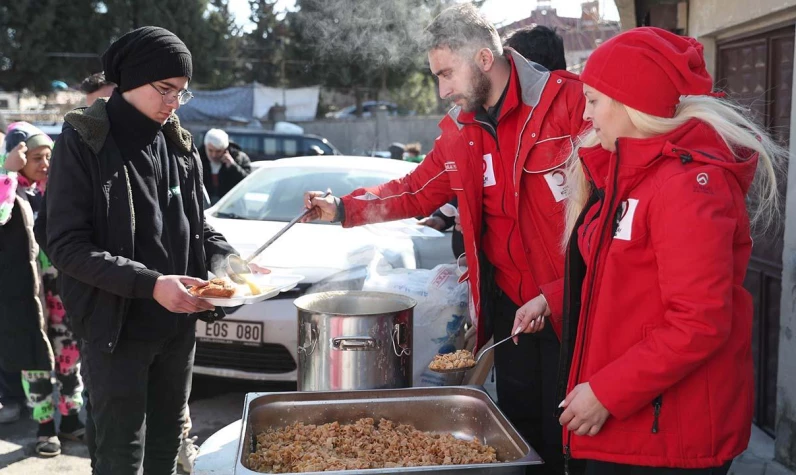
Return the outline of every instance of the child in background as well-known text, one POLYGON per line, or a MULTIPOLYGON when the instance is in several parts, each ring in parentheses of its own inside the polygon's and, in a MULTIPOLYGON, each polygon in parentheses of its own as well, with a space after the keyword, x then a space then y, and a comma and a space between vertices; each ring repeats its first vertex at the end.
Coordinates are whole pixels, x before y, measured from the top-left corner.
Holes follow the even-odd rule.
POLYGON ((21 370, 23 388, 34 419, 38 422, 36 450, 40 456, 55 456, 61 453, 61 445, 56 432, 54 419, 56 407, 53 399, 54 383, 58 382, 60 396, 57 407, 61 415, 61 437, 81 441, 86 430, 77 416, 82 406, 82 382, 79 371, 79 354, 77 343, 71 335, 66 314, 55 284, 57 273, 45 255, 41 253, 33 235, 33 226, 41 201, 53 147, 53 141, 37 127, 25 122, 17 122, 9 126, 5 144, 4 175, 0 181, 0 225, 2 229, 0 240, 0 282, 6 291, 0 297, 0 342, 0 366, 7 371, 21 370))

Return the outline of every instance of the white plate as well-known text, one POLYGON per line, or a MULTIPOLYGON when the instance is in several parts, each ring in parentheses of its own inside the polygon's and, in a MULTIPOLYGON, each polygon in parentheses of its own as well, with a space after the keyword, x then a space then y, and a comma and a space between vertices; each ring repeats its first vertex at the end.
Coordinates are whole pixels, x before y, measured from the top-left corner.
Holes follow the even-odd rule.
POLYGON ((271 288, 270 290, 253 296, 234 296, 230 298, 206 297, 199 297, 215 306, 224 307, 233 307, 248 304, 257 303, 277 296, 279 293, 293 289, 297 284, 305 278, 303 275, 293 274, 280 274, 273 273, 269 274, 252 274, 251 278, 258 286, 271 288))

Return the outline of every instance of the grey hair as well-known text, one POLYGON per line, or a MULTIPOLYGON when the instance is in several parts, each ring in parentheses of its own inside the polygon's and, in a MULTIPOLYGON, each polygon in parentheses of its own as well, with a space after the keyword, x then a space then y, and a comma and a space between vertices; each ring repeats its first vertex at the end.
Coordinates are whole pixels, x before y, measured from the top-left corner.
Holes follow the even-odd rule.
POLYGON ((475 51, 485 48, 490 49, 495 57, 503 56, 503 47, 499 35, 495 27, 469 2, 452 6, 442 11, 426 29, 425 47, 427 51, 446 47, 455 53, 475 51))

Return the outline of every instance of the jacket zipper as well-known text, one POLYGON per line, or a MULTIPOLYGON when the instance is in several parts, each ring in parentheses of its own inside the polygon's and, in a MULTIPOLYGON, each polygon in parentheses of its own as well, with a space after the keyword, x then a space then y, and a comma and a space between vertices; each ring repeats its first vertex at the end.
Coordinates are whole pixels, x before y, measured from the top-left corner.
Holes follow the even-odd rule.
MULTIPOLYGON (((518 142, 513 166, 512 171, 512 185, 515 186, 515 196, 518 192, 516 186, 517 181, 516 178, 516 167, 520 152, 521 151, 522 137, 527 126, 533 114, 533 109, 527 117, 520 131, 518 138, 518 142)), ((496 129, 490 124, 484 122, 477 119, 473 119, 478 123, 491 128, 494 132, 494 135, 497 149, 500 151, 500 147, 496 129)))
POLYGON ((676 148, 672 148, 672 153, 678 155, 680 159, 682 164, 685 165, 693 161, 693 157, 688 151, 676 148))
MULTIPOLYGON (((123 162, 122 166, 125 177, 125 181, 128 201, 131 215, 132 243, 132 248, 128 253, 131 259, 134 259, 135 244, 135 234, 136 230, 135 209, 132 194, 132 189, 127 166, 123 162)), ((120 337, 124 322, 122 318, 122 322, 116 330, 115 335, 107 345, 108 349, 112 352, 117 344, 120 337)), ((126 315, 131 303, 131 299, 123 299, 123 314, 126 315)), ((97 166, 100 175, 103 168, 100 159, 99 154, 93 153, 97 166)), ((105 238, 107 241, 108 237, 106 234, 105 238)), ((107 212, 106 214, 106 222, 107 220, 107 212)))
POLYGON ((570 447, 568 443, 564 446, 564 475, 570 475, 569 468, 569 462, 571 458, 570 447))
POLYGON ((515 184, 517 183, 516 176, 516 167, 519 156, 521 149, 522 137, 527 126, 531 118, 533 113, 533 108, 525 120, 525 121, 520 131, 518 138, 517 150, 516 150, 514 163, 512 171, 513 175, 513 183, 515 184))
MULTIPOLYGON (((577 308, 577 318, 568 318, 564 320, 562 330, 562 338, 560 352, 560 362, 557 375, 557 400, 562 400, 566 397, 570 366, 574 358, 574 344, 575 336, 571 335, 573 330, 577 331, 580 312, 580 302, 577 308)), ((565 303, 565 310, 569 315, 576 310, 569 304, 573 289, 571 271, 573 254, 572 247, 573 239, 577 239, 577 228, 585 222, 585 217, 591 207, 598 203, 602 206, 601 202, 605 194, 600 195, 596 188, 590 195, 586 204, 576 221, 575 226, 570 234, 569 243, 566 250, 564 274, 565 282, 569 283, 564 293, 565 303)), ((564 410, 559 407, 556 411, 556 418, 560 417, 564 410)), ((578 295, 582 294, 582 286, 576 289, 578 295)), ((599 219, 600 213, 595 214, 595 219, 599 219)))
POLYGON ((659 418, 662 406, 662 395, 658 395, 660 396, 656 397, 652 404, 653 406, 653 412, 654 416, 652 428, 651 432, 656 435, 659 431, 659 418))
MULTIPOLYGON (((155 171, 156 181, 156 193, 158 196, 158 205, 160 208, 162 216, 163 230, 165 234, 167 250, 170 258, 174 255, 172 245, 172 238, 168 223, 168 219, 171 189, 168 178, 164 177, 162 168, 164 164, 160 157, 158 148, 150 146, 150 151, 153 158, 153 163, 155 171), (165 183, 166 187, 165 194, 165 203, 161 202, 160 187, 164 182, 164 178, 166 178, 165 183)), ((169 273, 174 274, 179 272, 174 268, 173 263, 169 258, 169 273)), ((165 166, 169 167, 170 161, 168 147, 166 147, 166 161, 165 166)))
MULTIPOLYGON (((488 127, 493 133, 495 143, 498 153, 500 153, 501 149, 496 128, 492 126, 492 124, 476 119, 474 119, 477 123, 481 124, 485 127, 488 127)), ((506 249, 507 255, 511 255, 511 236, 515 233, 515 229, 513 226, 509 234, 509 238, 506 242, 506 249)), ((505 189, 503 199, 501 199, 501 208, 503 212, 506 216, 510 216, 505 207, 506 205, 505 193, 505 189)), ((513 181, 512 183, 512 189, 516 190, 513 181)), ((493 161, 493 168, 495 165, 493 161)), ((519 149, 517 153, 519 153, 519 149)), ((516 165, 516 158, 515 163, 516 165)))
MULTIPOLYGON (((605 230, 608 224, 612 223, 612 211, 614 208, 617 196, 616 189, 618 182, 620 155, 619 143, 617 139, 616 144, 616 163, 614 169, 612 184, 612 193, 608 208, 603 215, 605 220, 601 229, 591 265, 591 269, 592 279, 596 274, 596 266, 599 260, 601 250, 604 239, 605 230)), ((581 366, 586 344, 586 336, 588 329, 588 320, 584 319, 581 323, 584 327, 582 340, 579 350, 577 360, 573 359, 573 363, 577 362, 577 368, 575 372, 575 383, 579 380, 581 366)), ((592 299, 593 283, 591 283, 583 305, 581 305, 581 311, 585 310, 584 317, 588 316, 589 311, 592 299)), ((570 448, 572 431, 568 429, 565 445, 565 473, 568 475, 568 459, 567 454, 569 454, 570 448)))
POLYGON ((497 137, 497 132, 495 127, 494 127, 490 124, 474 118, 474 121, 484 126, 489 128, 491 130, 496 142, 498 150, 500 149, 497 137))
POLYGON ((155 173, 156 183, 156 190, 163 178, 161 169, 162 165, 160 158, 158 154, 158 148, 150 144, 149 149, 150 155, 152 158, 152 162, 155 173))

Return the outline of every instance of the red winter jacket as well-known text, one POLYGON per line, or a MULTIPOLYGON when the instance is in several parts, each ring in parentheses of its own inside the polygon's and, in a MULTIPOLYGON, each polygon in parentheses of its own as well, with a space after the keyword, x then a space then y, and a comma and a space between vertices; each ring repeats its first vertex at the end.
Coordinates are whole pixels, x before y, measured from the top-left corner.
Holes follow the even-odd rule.
POLYGON ((757 165, 757 156, 742 151, 743 159, 738 161, 712 128, 694 119, 670 133, 650 139, 620 139, 615 154, 598 147, 581 151, 582 162, 596 189, 579 222, 567 258, 567 298, 562 346, 571 358, 566 394, 577 384, 587 382, 611 415, 596 437, 578 436, 564 428, 564 445, 574 458, 659 467, 704 468, 722 465, 742 452, 748 446, 753 412, 753 367, 751 354, 752 298, 743 285, 752 244, 745 198, 757 165))
MULTIPOLYGON (((581 130, 584 101, 581 84, 575 76, 563 71, 549 72, 540 68, 508 48, 512 74, 517 74, 521 90, 522 104, 510 113, 519 115, 516 139, 519 144, 515 162, 514 187, 518 191, 515 201, 524 243, 528 250, 528 262, 535 281, 547 299, 553 314, 551 319, 554 329, 560 332, 563 296, 563 254, 560 249, 560 237, 563 230, 563 201, 553 193, 564 193, 565 189, 552 189, 555 180, 550 176, 564 165, 573 140, 581 130)), ((481 306, 481 270, 478 257, 482 241, 483 205, 483 152, 496 144, 485 144, 481 127, 466 113, 456 106, 439 124, 442 132, 431 151, 413 172, 405 177, 373 188, 357 190, 342 198, 345 211, 344 227, 428 215, 457 195, 469 269, 461 280, 469 279, 471 294, 470 314, 477 331, 476 349, 481 347, 491 336, 479 321, 481 306)))

